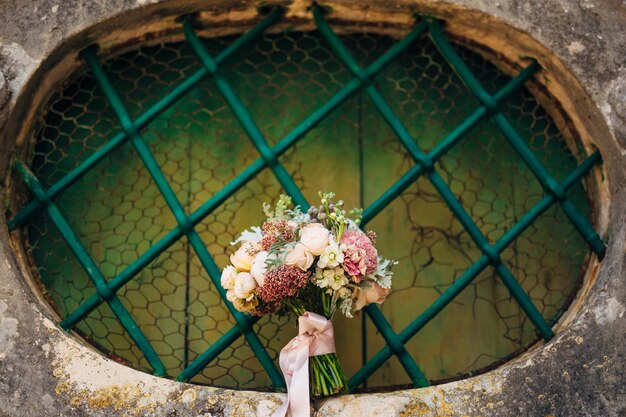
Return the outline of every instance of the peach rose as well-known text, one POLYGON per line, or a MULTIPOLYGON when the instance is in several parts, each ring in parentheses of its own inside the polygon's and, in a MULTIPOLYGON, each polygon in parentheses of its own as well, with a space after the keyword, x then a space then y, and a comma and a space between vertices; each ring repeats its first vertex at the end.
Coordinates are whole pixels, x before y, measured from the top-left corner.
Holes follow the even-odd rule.
POLYGON ((389 289, 382 288, 378 283, 374 282, 375 283, 370 283, 370 286, 364 289, 358 288, 355 289, 354 294, 355 299, 354 300, 355 311, 359 311, 364 307, 370 304, 375 303, 380 304, 384 302, 389 292, 389 289))
POLYGON ((241 272, 236 276, 235 284, 233 290, 236 297, 240 299, 244 299, 248 301, 252 299, 254 295, 254 291, 257 287, 257 283, 250 273, 245 272, 241 272))
POLYGON ((230 256, 230 260, 233 265, 240 271, 245 272, 249 272, 251 268, 252 262, 254 258, 254 248, 252 243, 246 242, 233 254, 230 256))
POLYGON ((307 271, 311 266, 314 260, 313 254, 301 243, 297 243, 293 248, 287 255, 284 260, 285 265, 291 266, 295 266, 303 271, 307 271))
POLYGON ((352 298, 353 296, 353 304, 355 312, 361 311, 360 310, 364 307, 365 307, 367 303, 365 293, 365 291, 359 287, 355 287, 353 291, 352 298))
POLYGON ((384 302, 389 293, 389 289, 383 288, 378 283, 374 283, 364 291, 367 299, 367 304, 375 303, 380 304, 384 302))
POLYGON ((321 223, 310 223, 301 229, 300 234, 300 242, 305 246, 307 250, 315 256, 321 255, 329 244, 330 238, 330 232, 321 223))
POLYGON ((258 300, 255 298, 250 299, 252 300, 247 301, 243 299, 236 299, 233 303, 234 306, 238 311, 246 313, 254 313, 258 304, 258 300))
POLYGON ((235 279, 237 275, 237 271, 235 267, 231 265, 227 265, 223 270, 221 277, 221 284, 223 288, 228 290, 233 288, 235 283, 235 279))

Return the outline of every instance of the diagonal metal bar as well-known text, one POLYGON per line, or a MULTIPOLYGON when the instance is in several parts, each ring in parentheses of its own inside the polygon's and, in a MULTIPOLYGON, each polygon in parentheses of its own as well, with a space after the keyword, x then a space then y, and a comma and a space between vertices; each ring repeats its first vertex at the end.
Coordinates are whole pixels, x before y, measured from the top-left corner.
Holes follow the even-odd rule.
POLYGON ((591 248, 602 259, 605 249, 604 243, 588 220, 579 211, 567 196, 565 192, 543 166, 523 139, 513 127, 507 117, 500 112, 497 103, 492 96, 488 94, 445 37, 438 21, 433 19, 430 23, 430 33, 434 43, 453 69, 475 97, 491 111, 493 120, 508 141, 537 178, 544 189, 555 196, 561 207, 572 223, 591 248))
POLYGON ((158 188, 173 214, 178 224, 184 231, 191 245, 217 290, 233 316, 238 326, 242 331, 248 343, 276 387, 284 387, 284 382, 281 374, 276 367, 259 338, 244 315, 235 309, 233 305, 227 300, 226 293, 220 283, 220 271, 197 232, 191 224, 180 203, 151 152, 135 126, 132 122, 128 113, 120 98, 109 81, 97 58, 93 49, 88 49, 83 52, 83 57, 92 71, 98 83, 109 101, 123 128, 129 137, 135 149, 158 188))
MULTIPOLYGON (((419 178, 425 171, 422 165, 414 165, 411 169, 404 174, 399 180, 364 210, 361 225, 363 226, 370 221, 393 201, 398 196, 419 178)), ((489 113, 486 107, 481 106, 463 122, 435 146, 427 155, 434 163, 438 162, 455 145, 461 140, 479 123, 487 117, 489 113)), ((533 76, 539 68, 538 63, 534 62, 522 71, 494 95, 497 102, 501 102, 522 86, 524 82, 533 76)))
POLYGON ((405 347, 404 343, 393 329, 381 311, 376 305, 372 304, 365 309, 366 314, 368 315, 385 340, 391 352, 397 356, 400 362, 410 378, 414 387, 425 387, 429 386, 429 382, 413 358, 405 347))
MULTIPOLYGON (((83 175, 104 158, 128 140, 127 132, 123 131, 116 135, 79 165, 50 187, 46 192, 47 198, 52 199, 80 179, 83 175)), ((209 75, 206 67, 202 67, 183 81, 168 94, 156 103, 134 121, 138 130, 142 130, 155 119, 190 91, 195 86, 209 75)), ((274 24, 282 14, 282 8, 274 7, 268 16, 249 31, 238 38, 215 58, 215 63, 219 65, 256 38, 270 26, 274 24)), ((11 232, 23 224, 43 206, 36 198, 20 210, 7 224, 11 232)))
POLYGON ((155 351, 130 314, 116 295, 108 286, 105 278, 92 258, 72 229, 55 203, 48 199, 38 179, 24 164, 17 162, 15 167, 29 189, 47 210, 52 221, 96 288, 99 297, 106 301, 124 329, 130 336, 144 354, 155 374, 161 376, 166 374, 165 368, 155 351))
MULTIPOLYGON (((397 335, 393 330, 391 326, 379 309, 375 307, 365 309, 368 315, 385 340, 392 351, 398 358, 401 364, 411 379, 414 386, 421 387, 429 386, 428 381, 410 353, 407 350, 403 343, 400 342, 397 335)), ((321 9, 317 5, 313 5, 313 11, 314 19, 317 27, 321 34, 329 43, 332 49, 338 52, 339 57, 358 80, 365 86, 366 92, 371 88, 370 79, 367 78, 365 73, 349 55, 339 39, 332 31, 323 18, 321 9)))
MULTIPOLYGON (((136 275, 183 236, 185 232, 181 226, 177 225, 119 274, 109 281, 109 285, 113 291, 117 291, 136 276, 136 275)), ((189 223, 194 226, 198 224, 265 167, 263 160, 257 160, 238 177, 229 183, 195 211, 189 215, 189 223)), ((101 303, 101 299, 96 295, 92 295, 75 310, 66 317, 60 324, 63 328, 68 329, 73 327, 101 303)))
MULTIPOLYGON (((274 154, 280 156, 315 127, 329 114, 351 97, 362 86, 358 80, 352 80, 323 105, 307 117, 271 149, 274 154)), ((259 158, 234 179, 212 197, 204 203, 195 211, 189 215, 190 222, 194 226, 200 222, 231 196, 240 189, 266 166, 263 159, 259 158)), ((111 288, 116 291, 128 282, 159 255, 183 236, 184 232, 180 226, 177 226, 145 252, 123 271, 109 282, 111 288)), ((428 25, 424 22, 417 26, 401 40, 396 43, 384 54, 366 69, 367 76, 373 78, 413 42, 426 31, 428 25)), ((68 329, 72 327, 100 304, 102 300, 96 295, 92 295, 80 306, 65 318, 61 323, 62 328, 68 329)))
MULTIPOLYGON (((378 91, 375 86, 368 84, 364 89, 387 123, 403 144, 416 163, 420 165, 425 172, 448 206, 459 220, 481 250, 486 254, 510 292, 541 333, 544 338, 551 338, 553 334, 550 328, 530 299, 506 267, 501 261, 498 253, 494 253, 487 240, 472 220, 434 168, 434 162, 419 149, 404 126, 378 91)), ((319 8, 314 7, 313 11, 316 23, 323 36, 345 65, 357 78, 361 70, 358 64, 352 57, 349 52, 325 21, 319 8)), ((385 334, 382 329, 389 333, 389 325, 382 314, 374 314, 370 316, 381 333, 385 334)), ((404 344, 390 343, 396 340, 385 337, 392 351, 404 344)), ((410 371, 402 364, 408 373, 410 371)), ((367 308, 368 312, 372 307, 367 308)))
POLYGON ((193 18, 189 17, 184 22, 184 31, 186 38, 200 61, 212 76, 218 90, 222 95, 241 126, 252 142, 283 188, 293 199, 296 205, 301 206, 305 211, 309 206, 307 201, 291 176, 284 167, 278 160, 277 156, 272 152, 264 136, 248 111, 236 94, 230 84, 221 73, 216 62, 209 54, 202 43, 193 30, 192 26, 193 18))
MULTIPOLYGON (((439 173, 435 170, 434 163, 428 155, 422 152, 405 127, 374 85, 368 84, 364 89, 381 115, 416 163, 421 166, 427 176, 446 204, 457 218, 482 252, 487 256, 512 295, 545 339, 553 338, 553 332, 541 314, 506 266, 502 263, 498 253, 493 250, 488 241, 451 191, 439 173)), ((315 6, 313 10, 316 23, 321 33, 346 67, 357 77, 361 70, 358 64, 324 19, 320 9, 315 6)), ((494 109, 485 104, 490 111, 494 109)))
MULTIPOLYGON (((407 342, 438 314, 459 294, 489 265, 490 259, 484 254, 469 268, 433 302, 430 306, 399 333, 399 337, 403 344, 407 342)), ((514 225, 493 245, 493 249, 498 253, 502 252, 538 218, 557 201, 553 194, 547 194, 532 208, 521 217, 518 222, 514 225)), ((385 362, 394 354, 387 345, 378 352, 357 372, 349 379, 349 386, 352 390, 360 385, 385 362)), ((580 181, 601 159, 600 154, 597 152, 590 156, 565 178, 561 185, 563 189, 568 190, 580 181)))
MULTIPOLYGON (((242 335, 241 328, 237 326, 233 326, 221 337, 204 352, 194 359, 177 377, 177 381, 187 382, 197 374, 203 370, 206 366, 216 358, 237 339, 242 335)), ((260 320, 260 316, 246 316, 249 324, 251 326, 260 320)))
MULTIPOLYGON (((370 221, 425 172, 421 165, 415 165, 391 187, 376 200, 364 211, 361 225, 364 226, 370 221)), ((440 142, 436 146, 428 155, 435 163, 442 157, 457 143, 475 126, 489 114, 485 106, 483 106, 478 109, 453 131, 440 142)), ((538 63, 534 62, 527 67, 516 77, 511 80, 501 89, 496 94, 494 98, 499 102, 521 87, 526 80, 534 75, 539 68, 538 63)), ((377 315, 383 316, 377 320, 383 323, 388 323, 380 311, 375 305, 365 310, 370 317, 377 315)), ((421 381, 412 381, 415 386, 427 386, 428 382, 425 378, 421 381)), ((351 388, 355 388, 362 382, 359 382, 351 388)), ((386 340, 385 333, 381 332, 386 340)), ((388 342, 389 346, 393 345, 388 342)))
MULTIPOLYGON (((323 106, 306 119, 278 143, 271 151, 276 157, 288 149, 291 145, 314 127, 320 120, 337 107, 353 94, 360 86, 359 80, 352 80, 330 100, 323 106)), ((178 380, 186 381, 196 374, 216 357, 231 343, 239 337, 239 334, 234 327, 214 345, 202 354, 179 375, 178 380)), ((423 33, 425 25, 422 25, 415 28, 404 38, 387 51, 384 55, 365 70, 365 77, 372 78, 386 66, 396 56, 409 46, 411 42, 423 33)), ((416 378, 421 382, 426 381, 422 374, 422 379, 416 378)), ((269 154, 269 158, 265 158, 266 161, 273 156, 269 154)), ((195 36, 192 31, 189 36, 195 36)), ((197 45, 201 49, 201 43, 197 45)))
POLYGON ((547 340, 551 339, 554 335, 550 327, 534 304, 518 282, 514 278, 508 268, 503 264, 497 251, 491 246, 486 238, 475 224, 467 212, 458 201, 443 179, 436 171, 432 170, 427 174, 433 185, 438 191, 448 206, 468 233, 472 239, 494 267, 514 298, 538 330, 542 337, 547 340))

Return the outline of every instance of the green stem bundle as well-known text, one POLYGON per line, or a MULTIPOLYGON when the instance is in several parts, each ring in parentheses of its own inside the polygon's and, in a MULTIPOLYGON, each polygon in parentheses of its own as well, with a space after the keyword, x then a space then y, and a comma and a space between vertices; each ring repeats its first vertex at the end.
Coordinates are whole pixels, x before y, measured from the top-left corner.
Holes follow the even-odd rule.
POLYGON ((324 397, 347 392, 347 381, 338 359, 335 353, 323 354, 325 355, 314 356, 309 358, 310 384, 311 395, 314 397, 324 397))
MULTIPOLYGON (((309 367, 310 389, 312 397, 324 397, 348 392, 347 380, 335 352, 321 355, 309 357, 309 367)), ((300 300, 293 300, 287 304, 297 316, 303 315, 307 310, 322 315, 330 321, 334 308, 330 295, 323 291, 319 291, 319 288, 315 287, 314 291, 318 293, 312 298, 322 302, 314 305, 306 305, 300 300)))

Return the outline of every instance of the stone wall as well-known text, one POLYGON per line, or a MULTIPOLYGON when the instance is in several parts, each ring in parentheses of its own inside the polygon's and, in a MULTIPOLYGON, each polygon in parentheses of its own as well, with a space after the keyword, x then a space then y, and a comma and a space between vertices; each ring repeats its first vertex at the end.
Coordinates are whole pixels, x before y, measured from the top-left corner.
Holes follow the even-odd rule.
MULTIPOLYGON (((352 415, 479 416, 493 415, 546 416, 551 415, 626 416, 626 343, 626 154, 626 33, 626 5, 618 0, 471 1, 392 0, 388 1, 333 0, 321 3, 332 7, 332 18, 349 21, 386 22, 400 32, 410 25, 412 13, 421 12, 448 20, 451 33, 506 55, 512 63, 523 50, 539 58, 548 75, 545 82, 571 117, 587 149, 596 146, 603 155, 606 189, 597 190, 601 206, 598 226, 608 238, 608 251, 602 263, 595 263, 577 302, 558 329, 556 338, 495 370, 470 379, 417 390, 340 397, 313 404, 318 416, 352 415)), ((18 266, 1 210, 0 224, 0 416, 177 416, 270 415, 284 395, 224 390, 179 383, 145 374, 113 362, 59 329, 18 266)), ((201 9, 209 31, 217 34, 248 27, 256 18, 257 1, 167 1, 123 0, 101 1, 69 0, 64 2, 15 0, 0 2, 0 177, 6 206, 11 185, 8 167, 13 153, 22 151, 35 107, 44 100, 48 87, 68 71, 78 50, 97 40, 105 47, 141 35, 141 31, 166 31, 177 15, 201 9)), ((307 11, 310 1, 277 1, 288 8, 288 17, 305 26, 311 22, 307 11)))

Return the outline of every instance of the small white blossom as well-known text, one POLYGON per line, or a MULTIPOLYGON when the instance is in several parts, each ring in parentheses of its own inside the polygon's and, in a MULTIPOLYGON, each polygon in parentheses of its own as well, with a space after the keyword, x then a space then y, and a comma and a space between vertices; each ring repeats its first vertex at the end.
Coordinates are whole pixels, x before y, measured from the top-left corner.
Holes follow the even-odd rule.
POLYGON ((323 269, 328 267, 332 268, 336 267, 344 261, 344 256, 342 251, 334 240, 335 239, 331 239, 329 244, 326 248, 324 252, 320 257, 317 263, 318 267, 323 269))
POLYGON ((336 291, 341 289, 350 282, 346 276, 345 276, 343 268, 337 268, 325 269, 317 268, 315 277, 317 285, 321 288, 330 288, 336 291))

